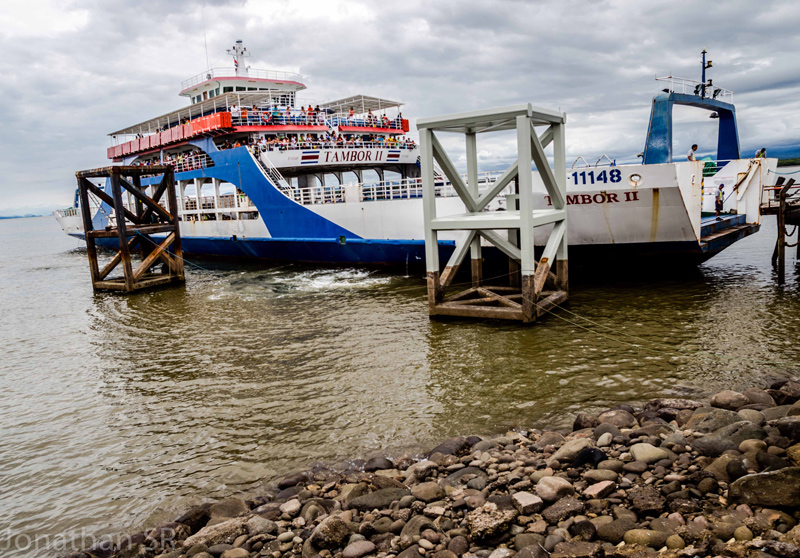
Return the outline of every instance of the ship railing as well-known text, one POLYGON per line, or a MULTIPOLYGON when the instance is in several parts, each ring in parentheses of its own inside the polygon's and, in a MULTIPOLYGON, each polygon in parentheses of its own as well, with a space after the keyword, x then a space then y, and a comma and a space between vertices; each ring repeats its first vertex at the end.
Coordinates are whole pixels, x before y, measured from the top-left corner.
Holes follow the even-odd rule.
POLYGON ((78 215, 78 210, 74 207, 69 207, 71 208, 59 209, 55 210, 55 213, 62 217, 62 218, 74 216, 78 215))
MULTIPOLYGON (((390 180, 372 183, 356 183, 337 185, 322 185, 293 188, 293 199, 302 205, 325 204, 351 202, 363 202, 411 199, 422 197, 422 185, 421 178, 409 178, 397 180, 390 180)), ((478 181, 479 193, 488 190, 492 183, 503 173, 498 171, 489 171, 479 174, 478 181)), ((437 180, 435 189, 437 197, 455 197, 459 195, 449 181, 437 180)), ((511 192, 513 185, 509 185, 507 194, 511 192)), ((466 182, 466 174, 461 177, 466 182)))
MULTIPOLYGON (((226 67, 224 68, 212 68, 181 82, 181 89, 184 90, 209 80, 217 78, 232 77, 237 77, 236 68, 232 67, 226 67)), ((304 78, 299 74, 290 72, 248 68, 240 73, 239 77, 246 77, 258 79, 264 79, 284 81, 300 81, 304 78)))
MULTIPOLYGON (((202 153, 182 157, 182 158, 165 159, 161 163, 157 159, 153 159, 153 164, 167 164, 173 166, 176 173, 206 168, 214 166, 214 161, 207 153, 202 153)), ((133 165, 138 166, 149 166, 142 162, 134 162, 133 165)), ((155 175, 142 175, 144 177, 157 176, 155 175)))
POLYGON ((317 149, 409 149, 407 150, 415 149, 418 145, 411 143, 375 142, 362 142, 364 141, 339 143, 337 142, 326 142, 299 142, 295 144, 264 144, 260 146, 268 152, 277 151, 287 151, 317 149))
POLYGON ((256 110, 243 108, 232 115, 232 125, 237 126, 323 126, 327 128, 342 126, 349 126, 370 129, 395 129, 402 132, 402 120, 395 119, 384 122, 378 117, 371 121, 364 117, 350 117, 346 114, 326 115, 322 113, 315 115, 297 111, 287 115, 283 111, 276 115, 270 109, 256 110))
POLYGON ((348 126, 366 128, 385 128, 402 130, 402 119, 398 117, 393 119, 384 119, 382 115, 375 115, 370 119, 368 115, 355 115, 351 117, 346 113, 338 113, 328 116, 329 121, 336 126, 348 126))
MULTIPOLYGON (((701 95, 704 84, 699 81, 686 78, 671 76, 656 78, 656 81, 664 82, 668 83, 668 87, 663 91, 667 93, 671 92, 692 95, 701 95)), ((733 91, 712 85, 705 85, 705 92, 704 97, 710 99, 717 100, 732 104, 733 102, 733 91)))
POLYGON ((176 159, 169 161, 165 161, 165 163, 173 166, 176 173, 206 168, 214 166, 214 161, 208 154, 202 153, 197 155, 185 156, 182 160, 176 159))

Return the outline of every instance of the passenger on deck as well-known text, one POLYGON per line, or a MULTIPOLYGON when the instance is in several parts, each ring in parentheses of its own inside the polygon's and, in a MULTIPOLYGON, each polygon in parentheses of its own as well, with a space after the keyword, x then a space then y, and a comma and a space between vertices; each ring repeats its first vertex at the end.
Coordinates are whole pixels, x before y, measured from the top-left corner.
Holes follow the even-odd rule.
POLYGON ((766 158, 766 148, 760 148, 762 149, 756 151, 755 156, 755 158, 766 158))
POLYGON ((695 153, 698 148, 698 144, 693 144, 691 148, 688 152, 687 160, 691 161, 696 161, 695 153))
POLYGON ((715 210, 717 221, 721 221, 720 213, 722 212, 724 203, 724 185, 720 184, 718 189, 715 193, 715 210))

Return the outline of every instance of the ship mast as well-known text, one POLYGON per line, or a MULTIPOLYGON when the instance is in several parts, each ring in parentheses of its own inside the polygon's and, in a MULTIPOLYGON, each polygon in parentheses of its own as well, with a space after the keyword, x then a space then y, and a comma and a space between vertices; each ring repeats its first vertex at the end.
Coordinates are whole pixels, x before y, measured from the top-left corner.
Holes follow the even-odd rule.
POLYGON ((706 69, 711 68, 712 66, 712 61, 710 60, 706 63, 706 56, 707 52, 705 48, 701 51, 702 57, 702 63, 701 80, 702 84, 701 91, 701 97, 705 99, 706 89, 712 87, 712 83, 710 79, 706 83, 706 69))
POLYGON ((235 44, 231 49, 227 49, 227 53, 233 57, 234 63, 235 75, 238 77, 248 76, 248 72, 247 67, 244 62, 244 58, 250 56, 243 44, 243 40, 237 40, 235 44))

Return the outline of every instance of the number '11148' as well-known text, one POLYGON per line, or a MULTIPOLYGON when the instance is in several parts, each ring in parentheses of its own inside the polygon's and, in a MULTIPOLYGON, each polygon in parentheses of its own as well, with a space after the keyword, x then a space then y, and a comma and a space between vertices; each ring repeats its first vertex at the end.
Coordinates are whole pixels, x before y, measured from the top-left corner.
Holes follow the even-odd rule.
POLYGON ((614 169, 610 171, 604 170, 597 174, 593 171, 572 172, 573 183, 576 185, 581 184, 609 183, 607 182, 618 183, 621 181, 621 171, 618 169, 614 169))

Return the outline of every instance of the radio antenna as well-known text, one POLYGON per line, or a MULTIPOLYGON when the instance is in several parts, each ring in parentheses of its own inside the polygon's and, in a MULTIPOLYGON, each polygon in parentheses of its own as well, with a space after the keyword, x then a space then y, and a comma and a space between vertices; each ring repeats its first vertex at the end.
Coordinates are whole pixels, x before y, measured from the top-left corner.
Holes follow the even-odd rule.
POLYGON ((206 64, 206 68, 210 70, 210 66, 208 52, 206 35, 206 31, 204 17, 204 3, 201 7, 201 17, 203 28, 204 44, 205 48, 206 64))

